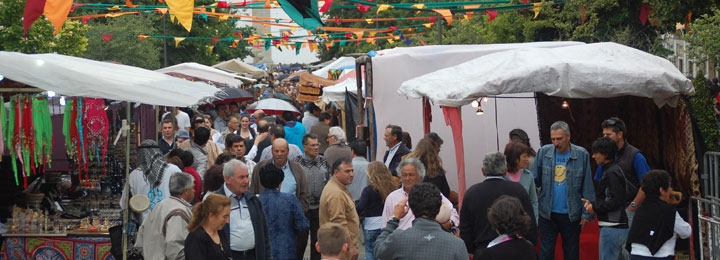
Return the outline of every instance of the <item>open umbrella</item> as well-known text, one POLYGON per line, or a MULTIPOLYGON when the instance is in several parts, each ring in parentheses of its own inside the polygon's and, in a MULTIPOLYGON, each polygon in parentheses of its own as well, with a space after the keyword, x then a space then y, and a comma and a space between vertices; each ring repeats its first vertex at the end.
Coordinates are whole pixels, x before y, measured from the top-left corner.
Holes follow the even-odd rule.
POLYGON ((253 94, 249 92, 239 88, 220 88, 221 90, 217 95, 217 99, 211 103, 216 104, 226 104, 230 103, 234 101, 240 103, 254 98, 253 94))
POLYGON ((273 98, 280 99, 288 102, 292 102, 293 100, 293 99, 286 95, 281 93, 270 93, 272 94, 268 94, 261 97, 260 99, 264 99, 273 98))
POLYGON ((285 111, 287 111, 298 114, 300 113, 296 107, 286 101, 280 99, 274 98, 268 98, 266 99, 262 99, 252 104, 248 108, 248 112, 253 113, 257 110, 262 110, 267 115, 281 115, 285 111))

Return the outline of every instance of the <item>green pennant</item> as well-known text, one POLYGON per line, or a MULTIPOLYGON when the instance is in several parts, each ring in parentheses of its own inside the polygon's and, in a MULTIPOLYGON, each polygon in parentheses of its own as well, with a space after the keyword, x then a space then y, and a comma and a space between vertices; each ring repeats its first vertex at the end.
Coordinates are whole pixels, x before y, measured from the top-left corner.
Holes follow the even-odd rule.
POLYGON ((265 49, 266 51, 270 49, 271 45, 271 41, 269 40, 265 40, 265 49))
POLYGON ((303 43, 301 42, 297 42, 295 43, 296 49, 295 47, 296 53, 296 55, 299 55, 303 43))
POLYGON ((307 30, 314 31, 317 27, 325 25, 320 16, 318 9, 318 1, 316 0, 303 1, 295 0, 278 0, 278 2, 287 15, 296 23, 302 27, 307 30))

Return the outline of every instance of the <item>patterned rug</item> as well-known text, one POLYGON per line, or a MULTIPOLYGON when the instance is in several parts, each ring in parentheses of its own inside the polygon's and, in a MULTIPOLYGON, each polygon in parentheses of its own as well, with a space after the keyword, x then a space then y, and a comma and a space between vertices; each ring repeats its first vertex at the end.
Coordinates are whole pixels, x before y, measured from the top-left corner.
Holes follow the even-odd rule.
POLYGON ((23 237, 10 237, 4 239, 0 253, 0 260, 30 260, 28 259, 47 260, 81 259, 94 260, 110 260, 114 259, 110 252, 111 245, 109 237, 83 237, 61 238, 23 237))

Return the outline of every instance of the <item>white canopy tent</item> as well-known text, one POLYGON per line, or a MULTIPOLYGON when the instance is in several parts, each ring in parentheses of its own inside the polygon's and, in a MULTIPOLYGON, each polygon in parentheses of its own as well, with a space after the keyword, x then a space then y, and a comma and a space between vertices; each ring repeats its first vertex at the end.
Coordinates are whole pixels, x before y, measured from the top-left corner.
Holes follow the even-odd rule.
POLYGON ((323 77, 327 78, 328 76, 328 72, 333 69, 338 69, 349 66, 354 66, 355 64, 355 59, 351 57, 341 57, 324 67, 320 69, 313 71, 312 74, 323 77))
MULTIPOLYGON (((409 99, 397 92, 403 82, 445 68, 457 65, 488 54, 526 47, 549 48, 585 44, 580 42, 536 42, 532 43, 504 44, 426 46, 396 48, 378 51, 377 55, 372 58, 373 104, 376 114, 377 132, 384 132, 384 127, 390 124, 399 125, 412 136, 414 140, 419 140, 424 135, 422 101, 417 99, 409 99)), ((462 170, 456 162, 456 146, 452 141, 453 135, 444 118, 443 110, 435 106, 430 108, 430 115, 434 120, 430 123, 431 131, 435 132, 445 141, 440 153, 450 187, 461 193, 466 185, 459 182, 467 180, 467 186, 480 182, 484 179, 480 171, 484 154, 498 150, 496 136, 506 136, 509 131, 515 128, 523 128, 529 135, 533 146, 536 150, 540 146, 535 103, 532 99, 491 99, 484 107, 486 115, 493 115, 496 101, 497 103, 498 123, 490 116, 477 117, 472 108, 466 105, 461 117, 464 121, 463 130, 467 133, 471 132, 482 133, 464 136, 466 145, 473 148, 473 153, 465 153, 462 159, 468 164, 462 170), (459 178, 461 171, 464 176, 467 168, 467 175, 459 178)), ((380 139, 377 156, 380 161, 387 149, 380 139)))
POLYGON ((229 60, 213 65, 212 67, 232 72, 239 73, 243 73, 251 75, 256 78, 267 77, 268 75, 266 71, 248 64, 237 58, 234 59, 229 60))
POLYGON ((98 61, 56 54, 25 54, 13 52, 0 52, 0 74, 9 79, 66 96, 74 96, 100 98, 156 105, 185 107, 194 105, 206 98, 214 96, 218 89, 208 84, 197 82, 192 82, 160 73, 131 66, 98 61))
POLYGON ((591 44, 553 48, 523 48, 490 54, 464 63, 405 81, 398 90, 400 94, 412 98, 428 97, 436 105, 457 107, 468 104, 479 97, 513 93, 527 93, 540 92, 552 96, 571 98, 580 98, 634 96, 652 98, 658 107, 668 104, 675 107, 680 95, 694 95, 694 89, 691 82, 669 60, 629 47, 615 43, 595 43, 591 44))
POLYGON ((208 66, 192 62, 186 62, 188 63, 183 63, 156 70, 156 71, 170 75, 189 76, 187 77, 196 78, 200 80, 212 82, 217 85, 219 84, 228 86, 229 87, 240 87, 243 83, 243 81, 247 81, 251 83, 255 82, 256 80, 237 75, 218 69, 208 66))
MULTIPOLYGON (((328 104, 331 102, 345 102, 345 96, 346 90, 353 93, 357 93, 357 82, 355 78, 349 78, 335 85, 322 88, 323 92, 321 99, 324 103, 328 104)), ((361 92, 365 93, 365 88, 363 87, 361 92)))

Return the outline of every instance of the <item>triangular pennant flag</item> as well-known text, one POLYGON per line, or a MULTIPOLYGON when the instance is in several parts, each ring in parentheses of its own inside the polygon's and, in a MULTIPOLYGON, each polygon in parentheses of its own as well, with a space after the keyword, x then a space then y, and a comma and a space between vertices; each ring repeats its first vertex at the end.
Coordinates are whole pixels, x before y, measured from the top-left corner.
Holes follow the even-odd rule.
POLYGON ((219 1, 216 6, 218 8, 230 8, 227 3, 226 1, 219 1))
POLYGON ((296 55, 300 55, 299 54, 302 48, 303 43, 301 42, 296 42, 294 46, 295 52, 296 50, 296 55))
POLYGON ((45 4, 45 0, 27 0, 25 6, 23 20, 24 35, 26 38, 27 31, 36 20, 42 15, 44 8, 45 4))
POLYGON ((648 19, 648 17, 650 6, 648 3, 642 3, 641 6, 639 17, 640 20, 642 25, 645 26, 646 23, 648 19))
POLYGON ((215 45, 220 39, 221 38, 212 38, 212 45, 215 45))
MULTIPOLYGON (((475 9, 480 7, 482 5, 467 5, 463 7, 465 8, 463 9, 475 9)), ((466 11, 467 19, 471 19, 473 14, 475 13, 472 11, 468 11, 467 13, 466 11)))
POLYGON ((214 46, 208 46, 207 49, 208 47, 208 52, 212 53, 214 49, 214 46))
POLYGON ((48 20, 52 23, 55 28, 53 33, 56 34, 60 31, 71 9, 73 4, 73 0, 46 0, 44 7, 44 13, 48 20))
POLYGON ((266 39, 265 42, 265 49, 266 51, 270 49, 269 48, 271 47, 271 41, 266 39))
POLYGON ((374 37, 376 35, 377 31, 370 31, 369 33, 371 37, 374 37))
POLYGON ((175 37, 174 39, 175 43, 175 47, 177 48, 179 43, 184 40, 186 39, 183 37, 175 37))
MULTIPOLYGON (((425 9, 425 4, 415 4, 411 6, 412 8, 419 9, 425 9)), ((420 12, 421 11, 417 11, 416 14, 419 14, 420 12)))
POLYGON ((409 46, 411 46, 414 40, 414 39, 407 38, 409 39, 405 39, 404 42, 406 44, 409 46))
POLYGON ((320 9, 319 12, 327 12, 330 8, 332 4, 333 0, 325 0, 323 5, 320 9))
POLYGON ((149 35, 138 35, 138 39, 141 40, 142 40, 146 39, 150 37, 149 35))
POLYGON ((483 12, 489 14, 490 17, 489 18, 487 21, 489 22, 495 19, 497 15, 497 11, 496 10, 490 11, 491 10, 486 10, 483 12))
POLYGON ((107 10, 112 11, 117 11, 121 10, 120 6, 116 6, 118 5, 114 6, 109 8, 107 8, 107 10))
POLYGON ((138 5, 134 5, 131 1, 132 0, 126 0, 125 6, 130 8, 134 8, 138 7, 138 5))
POLYGON ((156 10, 164 16, 167 13, 168 9, 169 8, 158 8, 154 9, 156 10))
POLYGON ((109 34, 102 34, 101 36, 106 44, 107 43, 109 43, 107 42, 113 38, 113 35, 109 34))
POLYGON ((218 17, 218 21, 221 22, 225 21, 229 19, 229 16, 225 15, 220 16, 218 17))
POLYGON ((369 24, 373 24, 374 20, 373 22, 373 19, 365 19, 365 21, 369 24))
POLYGON ((431 28, 433 25, 433 23, 426 23, 422 25, 427 28, 431 28))
POLYGON ((432 10, 442 15, 445 20, 447 21, 448 25, 451 25, 452 23, 452 14, 450 10, 448 9, 434 9, 432 10))
POLYGON ((388 43, 392 43, 390 44, 394 43, 394 40, 393 39, 387 39, 388 43))
POLYGON ((431 17, 428 19, 430 23, 432 23, 436 22, 437 18, 438 17, 433 17, 435 16, 431 17))
POLYGON ((70 11, 70 12, 74 12, 74 11, 76 7, 85 6, 84 4, 78 4, 74 3, 71 8, 70 11))
POLYGON ((203 19, 205 20, 203 21, 207 22, 208 17, 207 14, 203 13, 199 14, 199 17, 203 19))
POLYGON ((364 12, 363 13, 368 11, 371 7, 372 6, 364 6, 360 4, 357 4, 357 8, 360 12, 364 12))
POLYGON ((345 47, 343 46, 349 41, 344 40, 340 41, 340 45, 339 43, 340 48, 341 48, 345 47))
POLYGON ((317 48, 317 44, 315 43, 308 43, 308 45, 310 52, 315 52, 316 48, 317 48))
MULTIPOLYGON (((540 14, 542 3, 533 3, 534 18, 532 19, 536 19, 539 14, 540 14)), ((584 23, 584 20, 583 21, 584 23)))
POLYGON ((582 24, 584 24, 587 19, 587 17, 585 13, 586 12, 586 8, 584 7, 580 7, 579 10, 580 13, 582 18, 581 21, 582 24))
POLYGON ((325 45, 327 50, 329 50, 332 46, 333 48, 334 42, 335 41, 330 41, 332 42, 326 42, 325 45))
POLYGON ((379 4, 381 5, 377 5, 378 9, 376 13, 377 14, 379 14, 379 12, 385 11, 390 8, 394 8, 394 6, 383 4, 379 4))
POLYGON ((364 33, 365 32, 359 31, 361 32, 354 32, 354 34, 358 37, 356 38, 361 39, 363 37, 364 33))
POLYGON ((265 3, 264 7, 265 9, 269 9, 272 8, 271 3, 270 5, 270 0, 266 0, 265 3))
POLYGON ((83 24, 87 24, 88 18, 86 17, 84 17, 81 19, 83 24))
POLYGON ((527 4, 528 2, 528 0, 522 0, 523 5, 524 4, 527 4))

